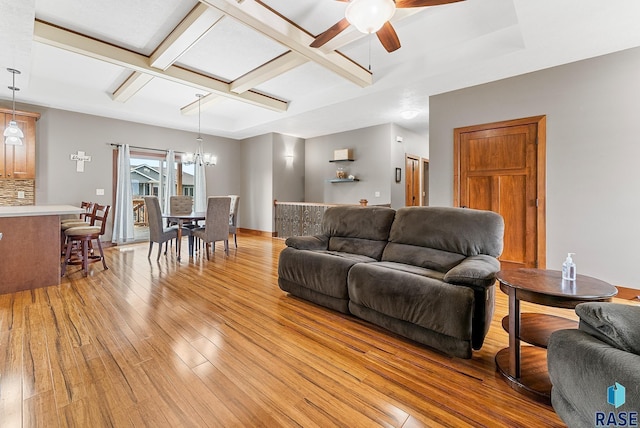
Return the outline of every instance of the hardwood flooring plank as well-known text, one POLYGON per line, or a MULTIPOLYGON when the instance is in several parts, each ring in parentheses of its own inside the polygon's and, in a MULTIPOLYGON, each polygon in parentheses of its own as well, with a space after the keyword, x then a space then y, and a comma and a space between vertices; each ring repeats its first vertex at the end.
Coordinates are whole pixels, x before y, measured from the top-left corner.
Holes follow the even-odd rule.
MULTIPOLYGON (((78 269, 63 277, 60 286, 0 295, 0 426, 125 427, 216 427, 225 426, 344 427, 555 427, 563 425, 551 408, 515 392, 496 372, 494 355, 509 344, 500 322, 508 310, 506 295, 497 290, 495 314, 483 348, 468 361, 449 357, 348 315, 341 314, 287 295, 277 287, 277 259, 285 244, 279 239, 241 235, 239 249, 232 248, 228 257, 219 248, 209 262, 201 252, 177 262, 174 247, 158 261, 147 258, 147 242, 105 249, 109 271, 94 263, 86 279, 78 269)), ((572 311, 522 304, 522 312, 541 312, 576 319, 572 311)))

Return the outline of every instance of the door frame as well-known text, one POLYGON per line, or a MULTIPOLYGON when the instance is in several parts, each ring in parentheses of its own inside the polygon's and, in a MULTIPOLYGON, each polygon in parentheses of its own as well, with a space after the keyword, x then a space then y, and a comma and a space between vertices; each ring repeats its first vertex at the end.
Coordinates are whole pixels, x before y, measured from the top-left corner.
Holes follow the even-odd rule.
POLYGON ((536 173, 537 179, 537 208, 536 212, 537 242, 536 254, 537 258, 537 267, 541 269, 546 269, 546 115, 503 121, 458 128, 454 128, 453 155, 454 203, 455 208, 460 206, 460 151, 461 137, 464 133, 509 127, 536 124, 537 126, 537 146, 536 159, 537 169, 536 173))
POLYGON ((416 206, 421 206, 422 202, 421 189, 422 185, 421 181, 422 177, 422 173, 421 168, 422 164, 420 160, 420 156, 405 153, 405 165, 404 169, 405 181, 405 206, 409 206, 408 203, 408 195, 407 189, 410 178, 413 184, 413 179, 415 178, 414 174, 410 174, 407 167, 408 161, 410 159, 416 162, 418 166, 417 170, 418 174, 418 178, 417 189, 412 185, 413 191, 418 193, 417 197, 418 205, 416 206))

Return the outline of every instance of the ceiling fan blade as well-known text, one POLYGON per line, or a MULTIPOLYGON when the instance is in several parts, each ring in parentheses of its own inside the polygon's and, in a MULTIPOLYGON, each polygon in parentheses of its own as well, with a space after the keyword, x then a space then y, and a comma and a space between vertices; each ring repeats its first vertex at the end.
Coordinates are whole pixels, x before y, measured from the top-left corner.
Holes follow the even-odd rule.
POLYGON ((331 27, 327 30, 316 37, 314 41, 309 46, 315 48, 323 46, 325 44, 347 28, 351 24, 344 18, 338 22, 331 27))
POLYGON ((398 36, 393 27, 388 20, 376 34, 383 46, 388 52, 392 52, 400 48, 401 46, 398 36))
POLYGON ((463 1, 465 0, 396 0, 396 8, 407 8, 420 7, 435 6, 463 1))

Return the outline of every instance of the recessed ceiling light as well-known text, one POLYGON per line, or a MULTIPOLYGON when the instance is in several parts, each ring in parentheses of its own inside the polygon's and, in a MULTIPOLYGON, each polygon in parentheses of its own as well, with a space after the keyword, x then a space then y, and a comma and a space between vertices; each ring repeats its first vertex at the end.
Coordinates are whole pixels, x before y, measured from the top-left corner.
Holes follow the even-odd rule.
POLYGON ((415 110, 404 110, 406 111, 402 111, 401 114, 402 118, 408 120, 415 118, 419 113, 419 111, 415 110))

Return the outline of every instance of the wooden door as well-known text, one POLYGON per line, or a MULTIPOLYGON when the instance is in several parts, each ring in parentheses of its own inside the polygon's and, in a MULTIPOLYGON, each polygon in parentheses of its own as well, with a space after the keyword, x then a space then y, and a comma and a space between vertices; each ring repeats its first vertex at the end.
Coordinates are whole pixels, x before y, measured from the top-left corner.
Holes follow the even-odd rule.
POLYGON ((422 191, 422 206, 429 206, 429 160, 423 158, 422 191))
POLYGON ((405 206, 419 206, 421 198, 420 195, 420 163, 419 158, 411 155, 406 155, 405 162, 405 200, 405 206))
POLYGON ((456 206, 495 211, 502 215, 505 221, 504 249, 500 258, 502 269, 525 267, 537 267, 544 268, 546 263, 545 248, 546 244, 544 207, 545 203, 545 116, 536 117, 456 129, 454 133, 454 200, 456 206))

